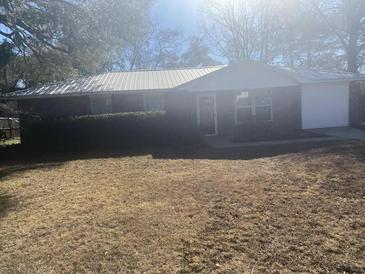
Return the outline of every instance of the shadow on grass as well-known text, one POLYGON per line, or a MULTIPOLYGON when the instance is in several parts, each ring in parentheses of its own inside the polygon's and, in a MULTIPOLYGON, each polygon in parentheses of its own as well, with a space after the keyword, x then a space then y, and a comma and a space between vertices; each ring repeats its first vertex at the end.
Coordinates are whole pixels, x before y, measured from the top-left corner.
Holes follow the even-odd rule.
POLYGON ((313 143, 299 144, 293 144, 269 146, 255 147, 242 147, 218 149, 204 148, 192 150, 175 150, 171 152, 165 151, 156 151, 152 153, 154 158, 163 159, 200 159, 223 160, 250 160, 271 157, 294 153, 303 153, 308 152, 314 149, 329 149, 337 143, 331 142, 321 143, 311 142, 313 143))
MULTIPOLYGON (((249 160, 276 156, 294 153, 305 153, 309 152, 314 155, 330 153, 335 154, 349 154, 361 161, 365 161, 365 142, 357 141, 348 142, 342 141, 328 141, 324 142, 313 142, 281 145, 257 147, 246 147, 218 149, 214 149, 201 144, 193 146, 181 146, 155 147, 123 148, 84 148, 80 147, 71 149, 67 148, 38 149, 15 145, 0 149, 0 168, 2 163, 26 164, 24 170, 36 168, 41 168, 40 163, 51 164, 73 160, 126 157, 127 156, 136 156, 151 155, 156 159, 196 159, 219 160, 249 160)), ((13 173, 12 167, 2 172, 5 173, 13 173)), ((0 170, 0 178, 2 177, 0 170)), ((15 166, 14 171, 17 171, 15 166)))
POLYGON ((156 159, 191 159, 214 160, 248 160, 264 158, 294 153, 309 153, 313 155, 324 154, 346 154, 360 161, 365 161, 365 142, 357 141, 327 141, 323 142, 313 142, 281 145, 257 147, 242 147, 219 149, 213 149, 202 144, 185 146, 147 147, 132 148, 124 147, 88 148, 82 147, 72 148, 31 148, 20 145, 15 145, 0 149, 0 179, 5 176, 18 171, 40 168, 66 161, 107 158, 117 158, 121 157, 151 155, 156 159), (1 165, 5 163, 9 168, 1 170, 1 165))
POLYGON ((3 191, 0 190, 0 219, 6 216, 6 214, 10 211, 15 209, 18 203, 18 200, 13 196, 8 194, 3 191))
POLYGON ((2 168, 0 164, 0 179, 4 178, 5 177, 10 176, 13 174, 25 171, 38 169, 42 169, 56 167, 62 165, 62 163, 36 163, 28 164, 12 163, 14 164, 7 166, 3 167, 2 168))
POLYGON ((325 153, 337 155, 347 155, 357 159, 358 161, 365 162, 365 141, 351 141, 347 142, 343 142, 337 145, 332 147, 323 153, 325 153))

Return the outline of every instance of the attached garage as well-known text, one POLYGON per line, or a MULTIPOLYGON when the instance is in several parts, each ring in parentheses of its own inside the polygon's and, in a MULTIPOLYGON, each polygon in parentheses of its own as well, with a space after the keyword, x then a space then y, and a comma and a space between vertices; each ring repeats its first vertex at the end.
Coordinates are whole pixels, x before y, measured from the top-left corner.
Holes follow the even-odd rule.
POLYGON ((302 128, 307 129, 341 127, 349 126, 350 120, 350 101, 349 82, 332 82, 330 83, 324 83, 302 84, 302 91, 301 101, 302 107, 302 128))

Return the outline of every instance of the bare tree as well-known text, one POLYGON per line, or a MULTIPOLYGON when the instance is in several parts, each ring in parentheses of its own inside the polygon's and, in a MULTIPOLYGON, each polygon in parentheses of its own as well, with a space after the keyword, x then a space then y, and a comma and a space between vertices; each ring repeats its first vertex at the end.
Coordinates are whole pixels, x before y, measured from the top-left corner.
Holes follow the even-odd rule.
POLYGON ((130 70, 141 69, 150 69, 154 70, 162 68, 178 67, 180 60, 180 56, 179 54, 185 42, 182 33, 176 30, 161 28, 158 23, 151 23, 150 28, 147 29, 145 34, 134 40, 130 39, 127 44, 127 47, 121 52, 119 52, 119 58, 115 58, 115 62, 114 65, 116 69, 130 70))
POLYGON ((358 72, 360 67, 364 64, 363 53, 365 49, 365 0, 338 0, 332 1, 328 0, 318 1, 309 0, 311 5, 315 8, 321 18, 323 23, 327 26, 329 30, 337 39, 339 43, 339 50, 342 49, 345 53, 346 57, 347 69, 350 72, 358 72))
POLYGON ((213 59, 210 55, 210 48, 209 48, 201 37, 192 37, 190 41, 189 45, 187 49, 181 56, 181 65, 185 67, 197 67, 210 66, 219 64, 219 62, 213 59))
POLYGON ((295 68, 299 67, 311 69, 316 67, 333 69, 333 66, 339 66, 339 62, 328 62, 328 57, 334 57, 335 47, 330 39, 328 39, 328 34, 326 28, 321 22, 312 6, 308 5, 308 1, 302 1, 282 0, 277 7, 278 20, 280 21, 280 30, 277 32, 276 41, 273 42, 273 46, 279 55, 277 59, 279 62, 290 67, 295 68))
POLYGON ((219 54, 233 62, 245 59, 255 60, 266 63, 272 62, 274 58, 273 54, 272 43, 275 39, 278 24, 278 20, 274 20, 276 15, 272 12, 275 5, 271 0, 229 0, 225 1, 213 0, 208 2, 202 12, 203 18, 202 23, 203 29, 205 34, 219 54))

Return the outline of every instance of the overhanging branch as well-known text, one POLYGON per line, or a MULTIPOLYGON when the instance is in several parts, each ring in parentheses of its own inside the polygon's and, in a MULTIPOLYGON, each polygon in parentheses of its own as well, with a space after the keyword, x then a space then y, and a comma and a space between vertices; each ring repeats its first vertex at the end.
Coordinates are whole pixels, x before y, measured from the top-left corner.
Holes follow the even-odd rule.
POLYGON ((346 40, 341 34, 332 24, 328 19, 327 17, 319 7, 314 0, 310 1, 311 4, 318 13, 322 18, 324 21, 328 26, 333 33, 337 36, 341 43, 344 47, 346 50, 348 46, 348 44, 346 40))

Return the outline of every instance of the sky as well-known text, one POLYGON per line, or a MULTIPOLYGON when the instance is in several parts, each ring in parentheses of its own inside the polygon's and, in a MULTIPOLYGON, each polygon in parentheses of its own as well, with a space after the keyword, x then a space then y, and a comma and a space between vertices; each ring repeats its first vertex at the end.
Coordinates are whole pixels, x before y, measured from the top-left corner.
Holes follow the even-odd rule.
POLYGON ((204 0, 156 0, 156 2, 152 12, 154 16, 158 19, 162 26, 180 30, 184 32, 187 36, 191 36, 198 35, 199 31, 197 26, 199 15, 199 8, 204 0))
POLYGON ((199 18, 199 8, 204 0, 156 0, 152 12, 153 16, 158 19, 159 23, 164 27, 168 27, 182 31, 185 35, 190 36, 198 35, 199 31, 197 27, 199 18))

